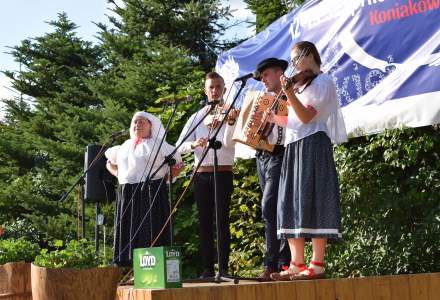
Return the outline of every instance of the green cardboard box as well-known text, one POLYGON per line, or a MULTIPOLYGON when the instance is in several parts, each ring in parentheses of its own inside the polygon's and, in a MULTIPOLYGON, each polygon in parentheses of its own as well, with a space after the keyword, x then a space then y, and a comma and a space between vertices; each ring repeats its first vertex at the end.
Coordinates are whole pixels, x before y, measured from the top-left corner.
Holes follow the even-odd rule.
POLYGON ((181 280, 181 272, 180 247, 154 247, 150 248, 142 248, 134 249, 133 259, 134 277, 134 288, 178 288, 182 287, 181 280))

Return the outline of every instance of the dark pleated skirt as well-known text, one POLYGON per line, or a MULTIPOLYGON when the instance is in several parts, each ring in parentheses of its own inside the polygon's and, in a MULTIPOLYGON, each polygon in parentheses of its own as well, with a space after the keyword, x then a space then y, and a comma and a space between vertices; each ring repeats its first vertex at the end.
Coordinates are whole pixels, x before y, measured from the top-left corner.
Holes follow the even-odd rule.
MULTIPOLYGON (((132 256, 134 248, 141 248, 150 247, 153 241, 158 235, 166 221, 170 213, 170 208, 167 196, 167 188, 165 180, 154 180, 141 191, 142 184, 127 184, 120 185, 118 188, 118 196, 116 208, 115 221, 114 254, 114 263, 119 266, 132 267, 132 256)), ((169 245, 170 241, 170 230, 168 225, 162 233, 160 237, 154 246, 160 246, 169 245)))
POLYGON ((277 234, 279 239, 294 238, 328 238, 330 243, 340 241, 342 236, 341 230, 340 195, 337 174, 334 161, 331 141, 324 132, 319 132, 287 145, 284 156, 279 187, 277 214, 277 234))

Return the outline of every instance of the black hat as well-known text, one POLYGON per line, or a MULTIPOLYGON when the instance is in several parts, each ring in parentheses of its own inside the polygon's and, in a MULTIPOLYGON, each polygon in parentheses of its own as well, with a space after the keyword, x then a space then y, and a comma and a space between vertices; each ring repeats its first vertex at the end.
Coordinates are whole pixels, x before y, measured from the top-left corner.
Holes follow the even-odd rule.
POLYGON ((270 67, 279 67, 284 71, 286 70, 288 66, 288 62, 285 60, 274 58, 267 58, 260 62, 257 66, 257 71, 259 72, 258 77, 254 77, 255 80, 261 80, 261 73, 266 69, 270 67))

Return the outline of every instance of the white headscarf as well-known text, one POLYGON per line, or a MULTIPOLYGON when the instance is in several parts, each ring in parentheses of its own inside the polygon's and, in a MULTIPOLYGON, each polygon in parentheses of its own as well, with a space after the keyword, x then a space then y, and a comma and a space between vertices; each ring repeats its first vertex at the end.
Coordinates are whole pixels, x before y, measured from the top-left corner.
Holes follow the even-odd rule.
MULTIPOLYGON (((144 172, 146 168, 154 170, 162 164, 163 159, 173 151, 174 147, 170 145, 164 140, 160 149, 159 148, 160 143, 165 134, 165 130, 160 120, 152 114, 141 111, 134 114, 130 126, 130 140, 125 141, 121 146, 115 146, 108 149, 105 154, 111 163, 118 165, 118 179, 120 184, 130 183, 131 184, 140 182, 145 180, 148 172, 144 172), (135 125, 134 120, 140 117, 146 119, 151 122, 151 127, 150 138, 143 138, 139 147, 134 146, 133 142, 136 138, 134 131, 135 125), (153 163, 152 155, 156 155, 154 154, 159 153, 158 159, 153 163)), ((163 166, 153 179, 161 179, 168 171, 167 166, 163 166)), ((178 152, 174 156, 177 163, 181 163, 182 160, 178 152)))
POLYGON ((165 130, 160 120, 155 116, 147 112, 141 111, 137 111, 133 116, 131 121, 130 130, 130 138, 133 139, 135 138, 134 127, 135 127, 134 120, 139 117, 141 117, 150 121, 151 125, 151 131, 150 138, 157 139, 155 138, 160 138, 165 134, 165 130))

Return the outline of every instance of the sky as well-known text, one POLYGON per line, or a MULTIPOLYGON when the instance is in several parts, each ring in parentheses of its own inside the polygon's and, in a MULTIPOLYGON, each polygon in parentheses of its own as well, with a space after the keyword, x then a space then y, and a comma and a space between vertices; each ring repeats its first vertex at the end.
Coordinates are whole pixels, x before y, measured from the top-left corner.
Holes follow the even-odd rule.
MULTIPOLYGON (((62 12, 66 12, 69 19, 79 26, 76 30, 79 36, 88 41, 97 42, 95 35, 98 29, 92 22, 99 23, 108 23, 107 16, 112 13, 109 9, 111 5, 107 4, 107 0, 15 0, 11 1, 2 1, 2 6, 0 12, 0 71, 9 70, 19 70, 19 66, 8 53, 11 49, 7 48, 19 45, 23 39, 41 36, 52 30, 47 22, 57 19, 58 14, 62 12)), ((241 0, 221 0, 225 5, 229 5, 234 11, 233 16, 234 20, 256 20, 251 12, 245 8, 245 3, 241 0)), ((254 28, 249 28, 247 24, 242 24, 241 26, 232 29, 225 33, 227 38, 240 37, 248 37, 254 35, 254 28)), ((0 99, 9 98, 15 93, 10 89, 10 84, 4 75, 0 72, 0 99)), ((1 115, 1 104, 0 102, 0 117, 1 115)))

